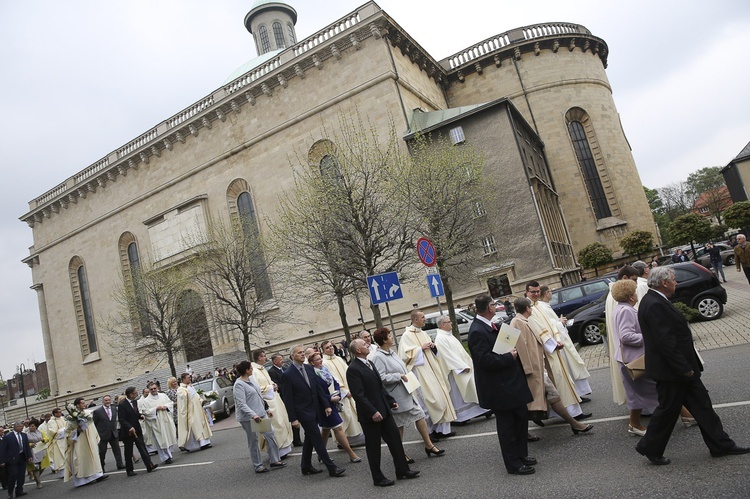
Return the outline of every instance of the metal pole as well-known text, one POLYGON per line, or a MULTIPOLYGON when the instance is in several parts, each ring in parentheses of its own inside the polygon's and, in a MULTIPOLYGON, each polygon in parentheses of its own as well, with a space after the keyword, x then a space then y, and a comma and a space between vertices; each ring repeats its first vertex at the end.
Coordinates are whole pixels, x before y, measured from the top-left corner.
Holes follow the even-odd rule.
POLYGON ((23 396, 24 400, 24 404, 26 416, 27 419, 29 419, 27 403, 26 396, 24 380, 24 371, 26 370, 25 366, 22 362, 19 367, 20 371, 20 383, 23 396))
POLYGON ((442 316, 443 313, 440 300, 440 297, 436 297, 436 300, 439 312, 442 316))
POLYGON ((390 325, 394 340, 394 345, 398 350, 398 343, 397 336, 395 330, 394 325, 389 307, 389 303, 385 301, 386 308, 389 318, 390 325))

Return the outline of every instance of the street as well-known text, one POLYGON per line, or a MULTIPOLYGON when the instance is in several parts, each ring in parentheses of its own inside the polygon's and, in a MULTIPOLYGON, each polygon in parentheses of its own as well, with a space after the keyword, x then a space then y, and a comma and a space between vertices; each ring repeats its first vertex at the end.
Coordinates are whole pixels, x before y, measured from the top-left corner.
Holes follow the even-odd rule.
MULTIPOLYGON (((298 447, 287 460, 288 468, 260 475, 254 473, 250 463, 243 432, 232 418, 216 424, 212 448, 195 453, 177 453, 172 466, 162 466, 150 475, 137 463, 138 477, 126 477, 124 472, 111 472, 108 481, 77 488, 43 474, 44 489, 36 490, 26 482, 30 498, 129 496, 176 498, 276 496, 341 498, 359 494, 368 497, 448 498, 498 497, 613 498, 653 497, 668 498, 748 498, 750 455, 712 458, 702 441, 698 427, 685 428, 678 422, 665 455, 673 461, 669 466, 654 466, 633 450, 638 438, 627 434, 627 409, 612 403, 608 368, 591 370, 592 401, 583 407, 594 414, 589 421, 595 425, 591 434, 573 436, 567 425, 530 426, 530 431, 542 439, 529 445, 529 453, 539 460, 536 475, 512 476, 505 472, 494 430, 495 420, 481 418, 465 426, 455 426, 457 436, 437 443, 439 447, 447 450, 445 457, 426 458, 414 428, 406 428, 405 449, 417 462, 411 468, 422 471, 419 479, 398 481, 395 486, 383 489, 373 487, 363 448, 354 449, 363 459, 362 463, 351 465, 341 451, 332 451, 332 458, 348 470, 343 478, 330 478, 325 474, 302 477, 298 447)), ((747 422, 750 397, 745 382, 738 382, 750 353, 750 345, 745 344, 701 352, 707 366, 703 378, 727 432, 740 445, 750 445, 750 427, 747 422)), ((384 447, 382 468, 387 476, 394 478, 393 466, 384 447)), ((110 469, 114 468, 111 453, 107 456, 110 469)))

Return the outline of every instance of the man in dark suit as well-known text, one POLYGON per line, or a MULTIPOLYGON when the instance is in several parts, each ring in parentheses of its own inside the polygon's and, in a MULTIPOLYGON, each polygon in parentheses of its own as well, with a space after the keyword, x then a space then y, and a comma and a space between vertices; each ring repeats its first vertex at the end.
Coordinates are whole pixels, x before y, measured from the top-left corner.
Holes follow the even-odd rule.
POLYGON ((296 345, 289 351, 292 363, 284 372, 280 392, 288 413, 289 419, 293 427, 302 426, 305 432, 301 463, 302 475, 319 473, 323 471, 313 467, 311 460, 313 447, 328 470, 331 477, 342 476, 346 469, 339 467, 332 461, 327 452, 318 427, 318 419, 324 412, 327 417, 332 412, 329 399, 322 387, 317 381, 315 372, 312 366, 304 364, 304 346, 296 345))
POLYGON ((385 389, 378 372, 367 357, 371 350, 363 339, 356 339, 351 342, 350 351, 354 358, 347 371, 346 378, 356 405, 358 417, 364 431, 368 461, 374 485, 383 487, 393 485, 394 481, 387 479, 380 468, 381 458, 381 439, 386 442, 394 462, 397 478, 416 478, 420 471, 410 471, 397 426, 390 410, 399 408, 395 400, 385 389))
POLYGON ((152 463, 143 438, 143 431, 139 421, 144 417, 139 413, 137 402, 138 393, 136 387, 128 387, 125 392, 125 398, 119 403, 117 412, 120 425, 119 436, 124 445, 125 453, 125 464, 127 476, 135 476, 136 473, 133 468, 133 444, 137 447, 146 468, 149 473, 156 469, 159 465, 152 463))
POLYGON ((663 455, 678 416, 683 405, 689 410, 699 425, 704 441, 713 457, 750 453, 750 448, 737 446, 724 430, 720 419, 713 409, 709 395, 700 378, 703 368, 694 346, 689 323, 668 299, 674 294, 677 284, 674 273, 669 267, 658 267, 650 271, 648 282, 649 290, 642 299, 638 311, 638 318, 643 336, 645 351, 645 365, 647 375, 656 381, 659 405, 651 417, 646 435, 642 437, 636 446, 636 451, 645 456, 653 463, 659 465, 669 464, 670 460, 663 455))
MULTIPOLYGON (((0 488, 4 491, 7 487, 7 471, 5 467, 0 462, 0 488)), ((4 427, 0 426, 0 445, 5 433, 4 427)))
POLYGON ((94 410, 92 415, 94 424, 100 437, 99 446, 99 453, 102 470, 104 470, 105 464, 105 458, 108 445, 111 447, 116 462, 117 470, 125 469, 122 459, 122 455, 120 449, 119 441, 117 408, 111 405, 112 401, 110 395, 105 395, 102 400, 102 406, 94 410))
POLYGON ((474 366, 475 378, 480 407, 493 410, 496 417, 497 433, 505 466, 509 474, 527 475, 535 472, 536 459, 528 456, 527 438, 528 422, 527 404, 533 399, 527 383, 522 365, 515 347, 510 352, 500 355, 492 351, 498 334, 497 327, 490 322, 495 315, 495 303, 489 295, 483 294, 475 298, 477 316, 470 326, 468 342, 474 366))
POLYGON ((15 489, 15 498, 27 495, 23 490, 26 472, 26 464, 32 462, 32 452, 29 444, 27 435, 23 432, 24 425, 21 421, 13 424, 13 431, 6 433, 0 442, 0 465, 6 468, 8 483, 8 498, 13 499, 15 489))
MULTIPOLYGON (((274 383, 276 383, 279 396, 281 396, 281 391, 283 375, 283 356, 278 353, 271 355, 272 366, 268 370, 269 375, 274 383)), ((301 447, 303 444, 300 437, 300 427, 292 427, 293 437, 293 446, 297 447, 301 447)))

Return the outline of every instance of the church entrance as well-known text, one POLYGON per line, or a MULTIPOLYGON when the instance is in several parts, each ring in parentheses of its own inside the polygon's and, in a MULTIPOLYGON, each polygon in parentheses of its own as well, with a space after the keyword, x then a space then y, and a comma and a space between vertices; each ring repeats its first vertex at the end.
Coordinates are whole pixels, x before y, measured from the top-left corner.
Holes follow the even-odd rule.
POLYGON ((178 330, 182 340, 187 362, 193 361, 207 357, 213 356, 213 351, 206 317, 205 308, 202 300, 198 293, 192 290, 187 290, 180 298, 180 308, 178 330))

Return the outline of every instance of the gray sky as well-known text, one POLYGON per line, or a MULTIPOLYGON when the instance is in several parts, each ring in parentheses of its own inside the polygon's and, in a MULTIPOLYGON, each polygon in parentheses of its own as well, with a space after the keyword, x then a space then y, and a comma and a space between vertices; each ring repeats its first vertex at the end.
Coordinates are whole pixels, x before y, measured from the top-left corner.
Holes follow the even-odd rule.
MULTIPOLYGON (((7 380, 21 361, 29 366, 44 359, 37 304, 29 267, 21 263, 32 243, 31 229, 17 218, 27 211, 31 200, 216 89, 233 70, 256 55, 251 35, 244 29, 243 20, 254 0, 87 0, 0 0, 0 86, 7 111, 0 123, 1 175, 6 194, 0 200, 0 263, 4 284, 0 291, 3 321, 0 331, 0 371, 7 380)), ((698 168, 727 164, 750 140, 747 49, 750 45, 750 4, 746 0, 682 1, 605 0, 591 3, 538 0, 534 2, 489 2, 485 0, 381 0, 377 3, 438 60, 491 36, 522 26, 554 20, 582 24, 609 43, 608 73, 616 103, 644 185, 654 188, 683 179, 698 168)), ((365 0, 287 0, 298 11, 297 35, 301 40, 360 6, 365 0)))

